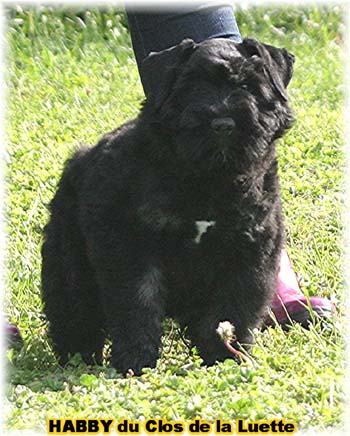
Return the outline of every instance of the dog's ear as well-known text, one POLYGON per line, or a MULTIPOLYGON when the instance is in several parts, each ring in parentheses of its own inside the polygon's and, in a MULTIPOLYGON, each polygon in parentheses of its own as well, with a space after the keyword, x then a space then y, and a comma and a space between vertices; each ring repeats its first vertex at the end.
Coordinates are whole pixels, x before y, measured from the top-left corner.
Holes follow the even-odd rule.
POLYGON ((170 93, 173 85, 175 82, 182 67, 187 61, 195 50, 197 45, 192 39, 185 39, 180 44, 165 50, 158 52, 152 52, 144 59, 142 66, 148 79, 147 83, 142 83, 144 84, 147 100, 151 99, 156 108, 159 108, 170 93))
POLYGON ((239 48, 239 49, 242 54, 248 58, 256 56, 262 60, 264 71, 276 93, 284 100, 287 101, 288 97, 287 98, 286 88, 289 83, 293 73, 293 66, 295 57, 285 49, 281 49, 262 43, 250 38, 245 38, 239 48))

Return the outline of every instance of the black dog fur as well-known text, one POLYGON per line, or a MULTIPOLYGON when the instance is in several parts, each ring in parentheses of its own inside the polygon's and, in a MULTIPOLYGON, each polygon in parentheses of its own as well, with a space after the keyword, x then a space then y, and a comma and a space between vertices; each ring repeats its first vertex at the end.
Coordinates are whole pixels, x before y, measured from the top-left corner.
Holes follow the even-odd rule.
POLYGON ((106 334, 112 339, 112 365, 124 373, 130 368, 138 375, 144 367, 154 367, 158 356, 164 316, 174 317, 184 326, 206 365, 231 356, 217 337, 216 329, 220 321, 230 320, 236 328, 237 343, 250 344, 250 330, 260 325, 274 296, 283 234, 275 142, 292 123, 292 113, 288 106, 286 88, 291 78, 294 58, 286 51, 247 38, 240 44, 224 39, 214 39, 197 44, 188 39, 171 49, 151 54, 144 62, 153 78, 147 99, 138 117, 103 137, 94 148, 79 151, 67 164, 50 208, 51 218, 45 229, 42 278, 44 306, 54 347, 63 364, 72 353, 80 352, 87 362, 100 361, 106 334))

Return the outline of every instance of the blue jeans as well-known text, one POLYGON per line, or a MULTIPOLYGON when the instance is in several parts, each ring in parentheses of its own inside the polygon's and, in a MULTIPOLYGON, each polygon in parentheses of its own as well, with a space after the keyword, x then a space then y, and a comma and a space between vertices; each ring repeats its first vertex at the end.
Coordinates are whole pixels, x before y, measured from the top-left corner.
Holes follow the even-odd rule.
POLYGON ((142 63, 143 59, 152 51, 160 51, 180 43, 184 38, 191 38, 196 42, 200 42, 206 39, 213 38, 230 38, 237 42, 241 42, 241 38, 235 18, 232 6, 224 3, 220 5, 211 6, 207 4, 200 5, 194 1, 192 6, 185 6, 175 11, 170 10, 164 11, 150 11, 146 12, 138 10, 134 10, 126 5, 129 27, 133 46, 142 84, 144 88, 148 89, 146 85, 149 81, 146 72, 143 68, 142 63))

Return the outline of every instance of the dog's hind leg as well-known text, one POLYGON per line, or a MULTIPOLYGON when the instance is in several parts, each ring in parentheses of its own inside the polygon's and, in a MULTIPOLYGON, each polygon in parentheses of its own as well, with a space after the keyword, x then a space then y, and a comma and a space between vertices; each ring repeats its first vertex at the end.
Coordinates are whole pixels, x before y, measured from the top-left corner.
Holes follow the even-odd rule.
POLYGON ((55 349, 60 359, 60 364, 65 364, 70 356, 79 352, 87 363, 100 363, 102 359, 102 350, 104 343, 102 308, 97 295, 97 287, 92 270, 86 255, 86 250, 75 215, 76 206, 74 202, 72 190, 62 193, 62 184, 51 205, 51 219, 45 229, 45 241, 42 248, 43 263, 42 268, 42 291, 44 306, 44 311, 49 322, 49 332, 55 349))

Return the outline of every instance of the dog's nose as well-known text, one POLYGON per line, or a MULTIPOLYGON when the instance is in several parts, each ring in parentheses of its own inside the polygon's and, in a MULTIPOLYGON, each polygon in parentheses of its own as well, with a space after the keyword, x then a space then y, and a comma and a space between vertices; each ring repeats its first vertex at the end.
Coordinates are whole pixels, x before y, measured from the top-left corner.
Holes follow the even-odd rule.
POLYGON ((217 135, 218 134, 223 135, 227 135, 231 134, 235 126, 235 122, 232 118, 228 117, 223 117, 225 118, 217 118, 213 119, 211 123, 211 127, 217 135))

